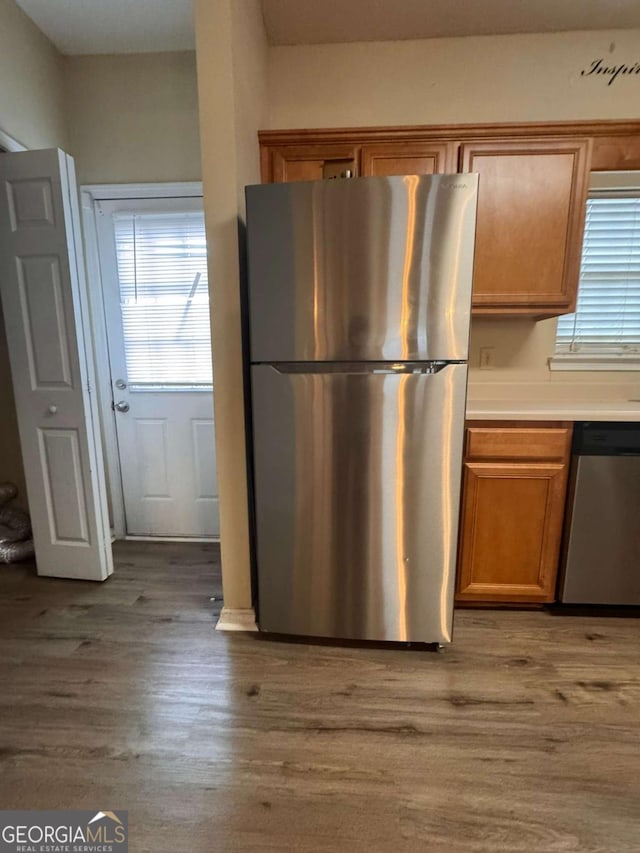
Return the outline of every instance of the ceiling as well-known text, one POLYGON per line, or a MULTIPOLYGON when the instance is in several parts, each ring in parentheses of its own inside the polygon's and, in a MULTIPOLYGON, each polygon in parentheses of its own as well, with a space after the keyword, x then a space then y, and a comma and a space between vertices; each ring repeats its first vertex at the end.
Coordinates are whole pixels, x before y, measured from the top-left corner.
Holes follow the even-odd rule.
MULTIPOLYGON (((269 43, 277 45, 434 38, 438 37, 522 33, 542 33, 554 31, 640 28, 640 2, 636 0, 261 0, 269 43)), ((186 50, 194 49, 192 0, 17 0, 19 5, 64 54, 121 53, 186 50)))
POLYGON ((192 50, 195 46, 192 15, 192 0, 15 0, 63 54, 133 53, 142 52, 192 50))
POLYGON ((281 45, 319 43, 421 39, 452 36, 528 33, 543 33, 557 31, 640 28, 640 0, 345 0, 261 0, 270 43, 281 45))

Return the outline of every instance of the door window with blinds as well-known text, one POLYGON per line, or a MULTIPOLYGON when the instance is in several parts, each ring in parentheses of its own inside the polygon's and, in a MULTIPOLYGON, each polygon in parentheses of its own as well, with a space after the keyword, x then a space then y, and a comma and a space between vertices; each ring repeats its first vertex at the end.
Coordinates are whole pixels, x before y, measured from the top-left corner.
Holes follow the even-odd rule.
POLYGON ((114 213, 113 219, 126 371, 131 389, 212 389, 212 367, 205 225, 202 211, 182 212, 130 212, 114 213))
POLYGON ((594 173, 588 200, 576 313, 559 317, 555 353, 551 367, 573 369, 584 367, 591 369, 636 369, 640 359, 640 173, 594 173))

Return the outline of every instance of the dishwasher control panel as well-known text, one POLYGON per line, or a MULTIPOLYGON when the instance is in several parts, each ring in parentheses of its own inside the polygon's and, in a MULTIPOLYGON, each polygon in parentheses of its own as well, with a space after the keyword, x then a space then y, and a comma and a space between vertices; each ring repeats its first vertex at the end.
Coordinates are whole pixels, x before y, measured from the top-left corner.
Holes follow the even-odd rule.
POLYGON ((610 456, 636 454, 640 455, 640 423, 610 422, 584 422, 575 424, 573 443, 573 455, 603 455, 610 456))

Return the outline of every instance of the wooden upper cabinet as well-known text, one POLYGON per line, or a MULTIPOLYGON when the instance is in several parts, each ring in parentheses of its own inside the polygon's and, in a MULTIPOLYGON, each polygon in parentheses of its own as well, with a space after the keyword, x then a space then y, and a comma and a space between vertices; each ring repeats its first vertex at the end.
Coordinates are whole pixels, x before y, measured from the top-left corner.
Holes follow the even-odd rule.
POLYGON ((590 163, 590 139, 529 138, 520 140, 491 140, 463 143, 460 148, 460 164, 462 172, 476 172, 480 175, 474 270, 473 311, 477 314, 531 314, 539 317, 559 315, 574 310, 578 283, 590 163))
POLYGON ((414 174, 439 174, 456 171, 455 151, 453 143, 441 142, 392 142, 390 143, 378 143, 363 145, 361 149, 361 172, 363 176, 388 176, 414 174))
POLYGON ((608 136, 596 137, 593 141, 591 171, 640 170, 640 135, 628 135, 608 136))
POLYGON ((351 170, 353 176, 357 175, 358 162, 358 152, 356 147, 348 144, 338 144, 286 146, 265 151, 268 161, 263 163, 263 180, 269 180, 265 175, 270 175, 273 182, 307 181, 338 177, 348 169, 351 170))

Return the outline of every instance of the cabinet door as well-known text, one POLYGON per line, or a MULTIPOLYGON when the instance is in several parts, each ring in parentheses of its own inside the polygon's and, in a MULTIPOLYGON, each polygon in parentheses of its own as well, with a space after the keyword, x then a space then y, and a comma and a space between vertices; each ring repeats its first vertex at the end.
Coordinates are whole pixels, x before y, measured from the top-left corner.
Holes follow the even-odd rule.
POLYGON ((574 309, 578 280, 588 184, 590 140, 531 139, 518 141, 486 141, 462 144, 461 149, 461 170, 480 174, 474 272, 473 310, 479 314, 532 314, 538 316, 551 316, 569 312, 574 309))
POLYGON ((438 174, 456 171, 453 143, 435 142, 431 143, 421 142, 393 142, 363 145, 361 151, 362 176, 387 176, 417 174, 438 174))
MULTIPOLYGON (((271 150, 271 163, 266 165, 267 170, 270 174, 270 180, 274 182, 283 182, 317 180, 327 178, 338 177, 349 169, 354 177, 357 173, 357 150, 353 145, 336 144, 310 145, 288 146, 271 150)), ((264 180, 269 181, 269 176, 263 176, 264 180)))
POLYGON ((554 599, 563 518, 566 481, 566 466, 562 463, 467 462, 464 466, 464 492, 461 525, 461 541, 457 601, 521 602, 548 602, 554 599))

